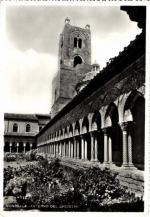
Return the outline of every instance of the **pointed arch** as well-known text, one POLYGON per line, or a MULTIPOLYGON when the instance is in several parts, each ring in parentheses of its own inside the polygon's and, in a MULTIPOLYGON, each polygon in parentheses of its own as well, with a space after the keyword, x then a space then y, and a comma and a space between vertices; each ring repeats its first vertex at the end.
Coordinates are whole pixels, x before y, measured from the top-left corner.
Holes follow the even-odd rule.
POLYGON ((82 58, 78 55, 74 57, 73 67, 76 67, 77 65, 81 65, 83 62, 82 58))
POLYGON ((111 103, 108 107, 106 111, 105 118, 105 122, 106 126, 111 126, 117 124, 119 121, 119 116, 117 106, 116 107, 115 103, 111 103))
POLYGON ((73 135, 73 128, 72 124, 70 124, 69 129, 69 136, 72 137, 73 135))
POLYGON ((100 111, 95 111, 92 118, 92 123, 91 127, 92 131, 97 131, 101 129, 101 116, 99 112, 100 111))
POLYGON ((145 138, 145 101, 144 97, 142 93, 135 90, 129 95, 126 101, 124 108, 124 121, 133 121, 133 128, 131 132, 132 142, 132 152, 133 164, 139 169, 143 170, 144 168, 144 154, 145 146, 144 148, 145 138))
POLYGON ((80 133, 80 125, 78 120, 75 125, 75 135, 79 135, 80 133))
POLYGON ((89 132, 89 121, 87 117, 84 117, 82 125, 82 133, 86 133, 89 132))
POLYGON ((106 111, 105 118, 105 127, 110 127, 111 132, 110 133, 109 137, 111 138, 112 146, 112 160, 117 166, 121 166, 122 164, 122 132, 121 128, 119 124, 119 116, 118 109, 115 103, 112 102, 108 107, 106 111))

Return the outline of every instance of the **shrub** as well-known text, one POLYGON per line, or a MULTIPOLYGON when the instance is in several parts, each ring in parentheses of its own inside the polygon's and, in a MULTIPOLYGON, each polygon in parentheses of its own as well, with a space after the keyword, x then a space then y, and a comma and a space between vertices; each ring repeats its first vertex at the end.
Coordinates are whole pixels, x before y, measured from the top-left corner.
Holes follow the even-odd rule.
POLYGON ((6 153, 4 157, 4 159, 8 162, 12 161, 16 161, 17 157, 17 154, 13 153, 6 153))
POLYGON ((26 161, 34 161, 38 159, 36 159, 37 151, 38 150, 30 150, 32 151, 27 151, 29 152, 25 153, 25 157, 26 161))
POLYGON ((126 189, 120 186, 118 181, 116 177, 118 173, 113 173, 108 169, 101 169, 96 167, 83 170, 82 169, 74 170, 73 169, 68 173, 61 164, 59 159, 52 159, 48 162, 47 158, 39 161, 36 165, 27 165, 27 166, 14 169, 10 167, 4 170, 5 178, 5 187, 6 185, 5 191, 6 195, 13 195, 17 197, 17 201, 19 205, 24 204, 27 206, 37 208, 41 210, 45 209, 50 210, 62 210, 91 211, 106 211, 110 210, 117 211, 124 211, 125 203, 129 205, 130 210, 137 208, 138 210, 142 210, 143 204, 142 198, 138 201, 134 194, 129 194, 126 189))

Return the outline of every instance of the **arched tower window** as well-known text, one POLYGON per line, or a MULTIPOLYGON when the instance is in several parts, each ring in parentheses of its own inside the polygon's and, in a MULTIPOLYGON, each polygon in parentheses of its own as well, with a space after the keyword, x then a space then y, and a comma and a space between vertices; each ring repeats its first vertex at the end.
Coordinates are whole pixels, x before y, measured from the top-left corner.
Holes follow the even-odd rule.
POLYGON ((30 124, 27 124, 26 127, 26 132, 30 132, 31 129, 30 124))
POLYGON ((75 56, 74 61, 74 65, 72 66, 76 67, 78 64, 82 64, 82 62, 83 62, 80 56, 75 56))
POLYGON ((77 48, 77 38, 75 36, 74 41, 74 47, 77 48))
POLYGON ((13 132, 17 132, 18 131, 18 127, 17 123, 14 123, 13 126, 13 132))
POLYGON ((77 48, 82 48, 82 39, 80 38, 75 37, 74 40, 74 47, 77 48))
POLYGON ((78 41, 78 47, 81 48, 82 46, 82 39, 79 38, 78 41))

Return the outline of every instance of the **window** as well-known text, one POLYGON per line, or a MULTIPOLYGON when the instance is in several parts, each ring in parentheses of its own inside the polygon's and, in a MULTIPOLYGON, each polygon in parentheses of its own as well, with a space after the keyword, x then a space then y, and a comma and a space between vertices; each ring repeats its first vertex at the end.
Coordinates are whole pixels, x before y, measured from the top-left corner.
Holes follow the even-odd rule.
POLYGON ((81 48, 82 46, 82 39, 79 39, 78 42, 78 47, 81 48))
POLYGON ((75 68, 78 64, 82 64, 82 60, 80 56, 75 56, 74 61, 74 66, 75 68))
POLYGON ((77 48, 82 48, 82 39, 80 38, 76 38, 75 36, 74 41, 74 47, 77 48))
POLYGON ((17 132, 18 131, 18 127, 17 123, 14 123, 13 126, 13 132, 17 132))
POLYGON ((74 47, 78 48, 77 47, 77 38, 74 38, 74 47))
POLYGON ((30 124, 27 124, 26 127, 26 132, 30 132, 30 124))

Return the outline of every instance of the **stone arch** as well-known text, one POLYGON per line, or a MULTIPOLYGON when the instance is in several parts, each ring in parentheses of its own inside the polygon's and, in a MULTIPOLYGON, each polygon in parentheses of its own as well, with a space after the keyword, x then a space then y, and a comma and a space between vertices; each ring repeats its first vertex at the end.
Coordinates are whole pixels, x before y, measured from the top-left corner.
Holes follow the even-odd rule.
POLYGON ((102 163, 104 160, 104 144, 103 146, 104 142, 103 135, 101 129, 101 115, 99 111, 95 111, 92 118, 91 126, 91 130, 94 131, 94 136, 97 141, 97 146, 98 156, 98 160, 102 163))
POLYGON ((17 152, 17 142, 12 142, 12 145, 11 152, 15 153, 13 152, 17 152))
POLYGON ((82 124, 82 134, 84 134, 84 139, 87 144, 87 159, 90 160, 91 160, 91 139, 89 131, 89 121, 87 116, 85 117, 84 118, 82 124))
POLYGON ((76 144, 78 145, 79 151, 79 156, 78 156, 80 160, 81 158, 81 143, 80 130, 80 125, 79 121, 76 121, 74 130, 74 134, 76 137, 76 144))
POLYGON ((139 169, 144 169, 144 147, 145 135, 144 137, 145 131, 145 101, 144 97, 142 93, 135 90, 128 97, 124 107, 124 121, 133 121, 133 126, 131 131, 132 143, 132 154, 133 164, 139 169))
POLYGON ((63 139, 63 129, 61 129, 60 132, 60 139, 63 139))
POLYGON ((101 117, 99 111, 95 111, 92 118, 91 130, 93 131, 97 131, 101 129, 101 117))
POLYGON ((122 164, 122 132, 121 128, 119 124, 119 116, 118 109, 115 103, 111 103, 108 107, 105 116, 105 127, 107 127, 109 128, 109 132, 112 144, 112 160, 117 166, 121 166, 122 164))
POLYGON ((74 67, 78 66, 76 65, 81 65, 83 62, 83 58, 82 60, 81 56, 77 55, 74 57, 73 66, 74 67))
POLYGON ((67 138, 68 136, 67 126, 66 128, 65 126, 64 133, 64 137, 67 138))
POLYGON ((105 118, 105 127, 109 127, 113 125, 114 124, 118 123, 119 121, 119 116, 117 106, 116 107, 115 103, 111 103, 108 107, 106 111, 105 118))
POLYGON ((21 153, 23 152, 23 142, 19 142, 18 152, 21 153))
POLYGON ((10 145, 9 147, 10 143, 7 141, 6 140, 4 148, 4 152, 9 152, 10 150, 10 145))
POLYGON ((69 137, 72 137, 73 135, 73 128, 72 124, 70 124, 69 129, 69 137))
POLYGON ((87 117, 86 116, 83 120, 82 125, 82 131, 83 135, 84 133, 88 133, 89 131, 89 121, 87 117))
POLYGON ((29 151, 30 151, 30 143, 28 141, 26 144, 26 152, 29 151))
POLYGON ((75 129, 74 133, 75 131, 75 135, 79 135, 80 133, 80 125, 78 120, 75 125, 75 129))

